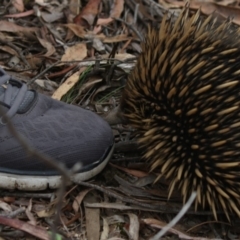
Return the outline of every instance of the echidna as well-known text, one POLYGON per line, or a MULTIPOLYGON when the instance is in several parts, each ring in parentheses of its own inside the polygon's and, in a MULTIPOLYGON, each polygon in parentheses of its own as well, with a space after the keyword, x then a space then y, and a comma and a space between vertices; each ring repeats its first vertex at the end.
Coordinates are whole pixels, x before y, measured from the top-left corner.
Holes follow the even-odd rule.
POLYGON ((229 220, 229 213, 235 212, 240 218, 240 31, 229 19, 220 23, 213 16, 202 17, 199 11, 190 16, 189 9, 185 8, 174 23, 172 18, 165 15, 158 30, 151 27, 142 46, 142 52, 134 69, 129 75, 123 94, 121 108, 125 117, 138 133, 140 146, 145 150, 144 158, 148 159, 151 165, 151 170, 159 171, 159 176, 164 175, 172 180, 169 187, 169 196, 175 187, 180 189, 184 203, 193 191, 197 192, 195 207, 209 205, 217 220, 217 210, 223 210, 229 220))

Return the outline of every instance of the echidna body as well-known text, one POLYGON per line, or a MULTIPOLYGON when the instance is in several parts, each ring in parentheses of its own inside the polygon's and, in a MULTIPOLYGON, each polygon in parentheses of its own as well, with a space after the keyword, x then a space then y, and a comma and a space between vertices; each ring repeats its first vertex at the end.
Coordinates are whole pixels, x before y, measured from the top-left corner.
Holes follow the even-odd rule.
POLYGON ((186 7, 174 23, 167 15, 163 19, 159 30, 150 29, 142 46, 142 52, 134 69, 130 74, 124 91, 121 106, 125 117, 138 132, 139 142, 145 151, 144 157, 150 161, 152 171, 159 169, 160 174, 172 179, 169 190, 169 194, 176 188, 180 189, 184 202, 194 190, 198 193, 194 207, 210 205, 215 217, 218 209, 223 210, 229 219, 229 213, 235 212, 240 218, 240 33, 237 27, 232 29, 232 23, 228 20, 218 25, 212 16, 203 19, 198 12, 189 18, 189 11, 186 7))

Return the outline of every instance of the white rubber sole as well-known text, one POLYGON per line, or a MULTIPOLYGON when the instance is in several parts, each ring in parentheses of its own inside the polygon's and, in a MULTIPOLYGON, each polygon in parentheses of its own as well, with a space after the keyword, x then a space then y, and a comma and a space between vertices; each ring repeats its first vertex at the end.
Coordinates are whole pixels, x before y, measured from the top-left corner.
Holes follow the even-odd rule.
MULTIPOLYGON (((58 188, 61 184, 62 178, 61 176, 26 176, 16 175, 12 174, 0 173, 0 188, 7 189, 15 189, 29 191, 39 191, 47 189, 47 188, 54 189, 58 188)), ((103 162, 93 169, 89 171, 84 172, 76 174, 72 177, 72 181, 76 182, 85 181, 95 176, 103 170, 109 161, 112 155, 114 150, 114 145, 108 155, 103 162)))

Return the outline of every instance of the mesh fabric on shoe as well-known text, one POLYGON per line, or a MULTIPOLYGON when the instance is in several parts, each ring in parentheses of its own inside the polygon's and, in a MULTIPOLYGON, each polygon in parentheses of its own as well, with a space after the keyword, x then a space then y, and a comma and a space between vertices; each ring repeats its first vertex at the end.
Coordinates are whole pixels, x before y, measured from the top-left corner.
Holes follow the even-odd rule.
MULTIPOLYGON (((80 162, 83 167, 80 171, 85 171, 93 168, 103 161, 106 155, 113 145, 113 136, 112 131, 108 124, 101 118, 94 113, 76 106, 66 104, 41 94, 34 94, 34 102, 27 112, 21 113, 17 112, 11 119, 16 129, 26 140, 30 147, 34 148, 64 164, 69 168, 73 167, 75 163, 80 162)), ((0 125, 0 172, 23 175, 34 175, 49 176, 58 174, 55 170, 44 164, 40 160, 28 155, 17 140, 10 133, 6 125, 0 125)), ((27 91, 22 103, 25 107, 32 97, 30 92, 27 91)), ((14 98, 13 101, 16 101, 18 93, 16 89, 12 90, 14 98)), ((9 108, 2 104, 3 112, 8 112, 9 108)), ((6 92, 2 93, 0 97, 2 102, 4 100, 3 96, 6 92)))

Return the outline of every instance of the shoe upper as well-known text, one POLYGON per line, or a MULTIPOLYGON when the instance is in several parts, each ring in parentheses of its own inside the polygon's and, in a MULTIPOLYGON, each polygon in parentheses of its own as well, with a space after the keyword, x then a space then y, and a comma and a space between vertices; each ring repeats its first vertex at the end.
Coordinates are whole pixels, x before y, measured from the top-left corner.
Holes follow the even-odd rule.
MULTIPOLYGON (((0 105, 2 112, 8 116, 16 129, 23 137, 30 146, 51 157, 57 161, 63 163, 66 167, 71 168, 79 161, 82 165, 81 171, 85 171, 92 168, 101 162, 110 150, 113 144, 113 136, 111 128, 103 119, 93 112, 55 100, 47 96, 28 90, 25 85, 13 79, 9 79, 9 76, 0 71, 0 83, 3 87, 0 86, 0 105)), ((54 170, 26 152, 15 138, 9 131, 2 114, 0 114, 1 119, 0 124, 0 172, 15 174, 32 175, 53 175, 58 173, 54 170)))

